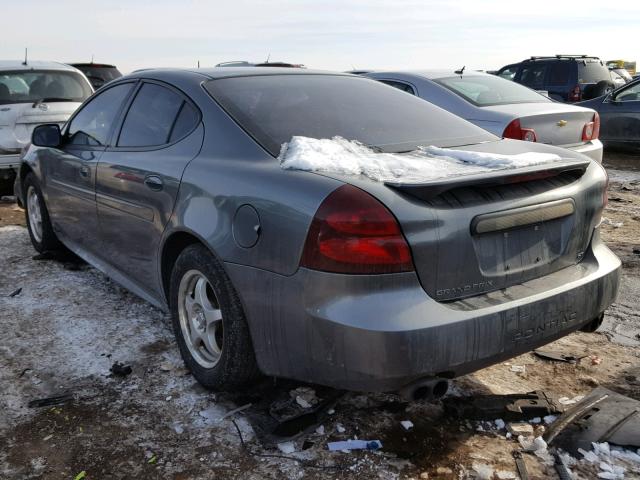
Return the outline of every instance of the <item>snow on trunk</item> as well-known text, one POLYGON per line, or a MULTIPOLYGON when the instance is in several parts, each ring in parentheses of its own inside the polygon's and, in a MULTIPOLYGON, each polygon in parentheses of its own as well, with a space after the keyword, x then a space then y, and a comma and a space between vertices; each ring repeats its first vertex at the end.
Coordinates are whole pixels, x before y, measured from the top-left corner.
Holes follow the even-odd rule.
POLYGON ((278 158, 283 169, 326 172, 348 175, 364 175, 373 180, 381 182, 399 180, 409 183, 416 183, 453 176, 466 175, 496 170, 519 168, 558 161, 562 158, 555 154, 530 152, 514 155, 508 155, 441 148, 433 146, 421 147, 417 150, 404 154, 380 153, 356 141, 350 141, 340 137, 329 139, 316 139, 294 135, 289 143, 283 144, 278 158))

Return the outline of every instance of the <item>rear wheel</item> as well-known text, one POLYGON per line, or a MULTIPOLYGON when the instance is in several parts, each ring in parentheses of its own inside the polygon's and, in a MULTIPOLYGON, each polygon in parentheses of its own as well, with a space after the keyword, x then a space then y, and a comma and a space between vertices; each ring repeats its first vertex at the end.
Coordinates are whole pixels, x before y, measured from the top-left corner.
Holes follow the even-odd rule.
POLYGON ((170 298, 173 327, 183 360, 196 379, 205 387, 218 390, 233 390, 245 385, 259 376, 259 372, 256 362, 247 322, 237 294, 219 261, 202 245, 191 245, 180 254, 173 269, 170 286, 170 298))
POLYGON ((55 233, 52 226, 39 183, 33 173, 29 173, 25 178, 23 185, 23 189, 25 201, 25 214, 28 231, 33 246, 39 252, 60 250, 62 246, 55 233))

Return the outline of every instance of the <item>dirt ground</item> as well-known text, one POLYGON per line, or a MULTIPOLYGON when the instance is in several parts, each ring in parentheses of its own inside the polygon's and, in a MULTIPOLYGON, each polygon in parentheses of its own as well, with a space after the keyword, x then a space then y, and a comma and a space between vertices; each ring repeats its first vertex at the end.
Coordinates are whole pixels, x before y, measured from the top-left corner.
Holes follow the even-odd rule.
MULTIPOLYGON (((167 316, 132 295, 75 257, 36 257, 24 225, 24 213, 13 204, 0 201, 0 436, 0 479, 73 479, 84 471, 87 479, 332 479, 517 478, 512 454, 520 445, 498 424, 446 417, 442 402, 405 402, 392 395, 342 394, 321 424, 293 441, 293 451, 285 453, 259 436, 260 405, 267 399, 284 397, 301 384, 267 379, 249 391, 234 395, 202 390, 181 364, 167 316), (327 442, 355 438, 382 441, 383 448, 377 451, 328 452, 327 442), (67 394, 60 404, 30 408, 29 401, 67 394), (117 361, 132 367, 131 375, 112 375, 109 368, 117 361), (249 403, 253 406, 235 415, 223 418, 231 410, 249 403), (407 432, 399 422, 409 419, 415 426, 407 432), (484 474, 483 466, 490 466, 493 477, 484 474)), ((598 333, 576 333, 552 343, 548 348, 583 357, 577 364, 549 362, 529 353, 453 381, 450 395, 506 394, 542 390, 559 397, 583 396, 599 384, 640 401, 640 157, 608 153, 604 162, 612 179, 603 233, 606 242, 623 259, 623 281, 617 302, 609 309, 598 333), (512 372, 513 366, 524 367, 524 372, 512 372)), ((534 454, 523 455, 531 478, 558 478, 553 467, 534 454)), ((577 478, 596 478, 598 467, 583 461, 573 468, 577 478)), ((624 478, 640 478, 640 465, 628 467, 624 478)))

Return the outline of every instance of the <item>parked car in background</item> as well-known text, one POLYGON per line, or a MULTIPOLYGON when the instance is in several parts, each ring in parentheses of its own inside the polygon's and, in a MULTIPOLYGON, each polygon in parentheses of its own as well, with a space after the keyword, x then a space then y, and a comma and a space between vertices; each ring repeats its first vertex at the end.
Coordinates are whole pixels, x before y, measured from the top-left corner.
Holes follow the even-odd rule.
POLYGON ((626 83, 627 83, 633 80, 633 77, 626 69, 622 68, 614 68, 610 71, 614 72, 624 79, 626 83))
POLYGON ((101 64, 91 62, 89 63, 74 63, 70 65, 82 71, 87 77, 95 90, 100 88, 107 83, 118 78, 122 77, 122 74, 115 65, 101 64))
POLYGON ((606 62, 607 67, 613 69, 623 69, 633 76, 636 74, 636 61, 616 60, 610 60, 606 62))
POLYGON ((621 86, 626 84, 627 80, 622 76, 614 70, 610 70, 611 79, 613 83, 615 88, 619 88, 621 86))
POLYGON ((171 313, 178 346, 189 370, 207 388, 230 389, 252 382, 258 372, 354 390, 391 391, 404 388, 408 395, 421 396, 432 390, 446 391, 446 380, 531 350, 580 328, 594 329, 617 294, 621 261, 601 242, 598 229, 606 197, 606 171, 579 153, 546 145, 501 139, 463 119, 418 98, 364 77, 299 69, 242 67, 183 70, 146 70, 109 83, 88 100, 60 131, 58 124, 37 127, 21 165, 19 194, 25 198, 27 226, 36 251, 66 246, 136 294, 171 313), (563 156, 564 162, 446 178, 430 183, 379 182, 361 175, 283 169, 277 156, 294 135, 324 140, 339 136, 399 156, 420 146, 454 147, 488 154, 553 153, 563 156))
POLYGON ((83 101, 93 93, 91 85, 80 71, 70 66, 55 62, 30 61, 26 64, 21 61, 0 61, 0 192, 5 195, 12 192, 13 182, 19 163, 19 155, 23 147, 30 142, 32 130, 36 125, 44 123, 55 123, 61 126, 83 101))
POLYGON ((514 69, 513 80, 534 90, 546 90, 551 98, 558 101, 573 103, 579 101, 594 98, 612 91, 615 87, 608 69, 599 58, 585 55, 557 55, 552 57, 532 57, 517 64, 508 65, 498 71, 498 75, 504 77, 514 69))
POLYGON ((246 61, 230 61, 228 62, 223 62, 214 66, 217 67, 269 67, 292 68, 305 68, 304 64, 295 64, 284 62, 272 62, 268 61, 260 63, 253 63, 246 61))
POLYGON ((581 105, 595 110, 600 114, 601 124, 600 137, 605 146, 618 148, 640 150, 640 78, 631 82, 609 94, 587 101, 579 103, 581 105))
POLYGON ((455 114, 500 137, 550 144, 573 150, 600 162, 602 158, 603 147, 598 138, 599 121, 597 113, 590 109, 552 101, 547 97, 519 84, 494 75, 478 72, 457 74, 451 71, 433 70, 372 72, 364 75, 420 97, 455 114))

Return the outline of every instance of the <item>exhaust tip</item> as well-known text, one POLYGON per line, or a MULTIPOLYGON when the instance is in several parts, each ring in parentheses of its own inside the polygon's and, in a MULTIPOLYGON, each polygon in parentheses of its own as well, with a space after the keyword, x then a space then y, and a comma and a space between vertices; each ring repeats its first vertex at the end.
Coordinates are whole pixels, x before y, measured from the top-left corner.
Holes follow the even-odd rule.
POLYGON ((446 394, 449 388, 449 383, 448 379, 429 378, 418 380, 406 386, 399 391, 399 394, 404 398, 410 401, 429 401, 440 398, 446 394))

